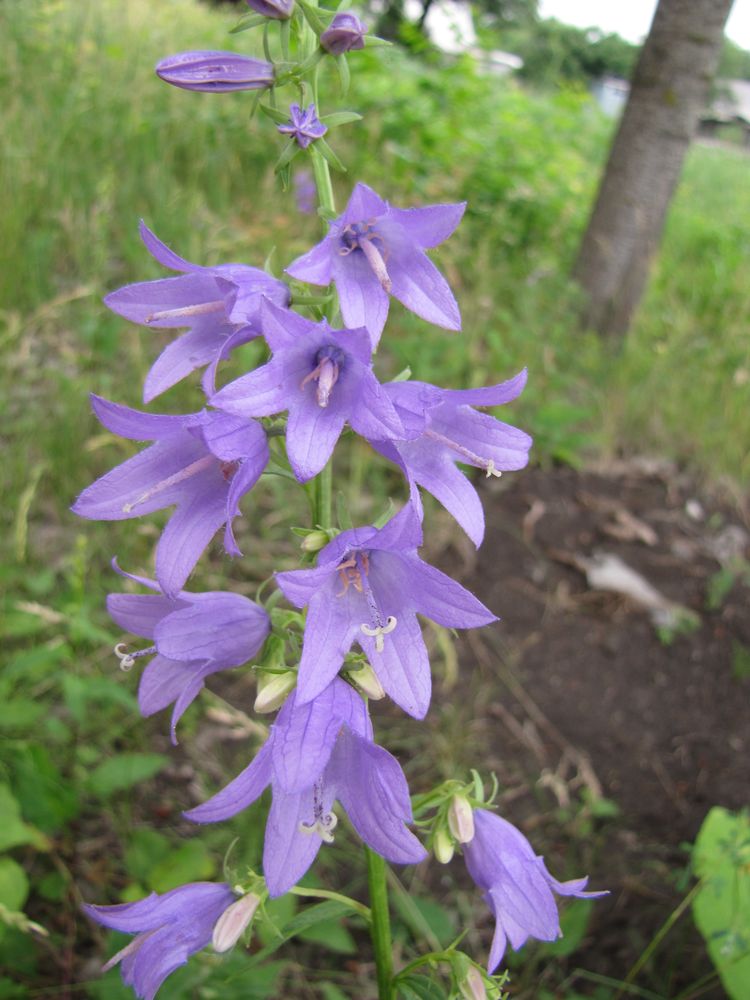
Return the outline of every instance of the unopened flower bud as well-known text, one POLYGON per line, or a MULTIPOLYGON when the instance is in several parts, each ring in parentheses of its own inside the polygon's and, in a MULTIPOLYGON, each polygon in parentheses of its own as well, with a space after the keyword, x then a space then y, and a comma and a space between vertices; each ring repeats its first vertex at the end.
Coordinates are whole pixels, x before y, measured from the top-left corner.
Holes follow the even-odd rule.
POLYGON ((337 56, 349 51, 361 49, 364 47, 364 36, 368 29, 352 12, 341 12, 334 16, 329 27, 321 34, 320 39, 321 46, 332 55, 337 56))
POLYGON ((235 945, 252 920, 260 902, 260 897, 256 894, 251 892, 238 899, 225 910, 216 923, 213 930, 212 941, 215 952, 224 953, 235 945))
POLYGON ((286 20, 291 16, 294 5, 294 0, 246 0, 248 6, 261 15, 271 18, 282 20, 286 20))
POLYGON ((433 843, 433 850, 436 860, 442 864, 448 864, 452 859, 455 851, 454 842, 451 836, 446 830, 441 828, 436 833, 433 843))
POLYGON ((466 975, 459 984, 460 995, 465 1000, 487 1000, 487 995, 484 980, 479 970, 473 966, 467 971, 466 975))
POLYGON ((328 534, 324 531, 320 529, 316 529, 309 532, 303 539, 300 546, 303 551, 307 553, 316 553, 326 546, 330 540, 328 534))
POLYGON ((363 692, 366 696, 372 700, 382 700, 385 696, 385 692, 377 676, 369 664, 366 664, 359 669, 350 672, 349 676, 363 692))
POLYGON ((297 676, 293 670, 278 674, 258 673, 258 680, 259 690, 254 705, 254 710, 260 714, 267 714, 273 712, 281 706, 296 684, 297 676))
POLYGON ((201 50, 175 54, 160 61, 156 67, 156 73, 164 81, 182 89, 206 92, 226 92, 269 88, 274 83, 274 70, 271 63, 230 52, 201 50))
POLYGON ((451 832, 457 841, 462 844, 470 843, 474 837, 474 820, 472 807, 466 798, 462 795, 453 795, 448 811, 448 825, 451 832))

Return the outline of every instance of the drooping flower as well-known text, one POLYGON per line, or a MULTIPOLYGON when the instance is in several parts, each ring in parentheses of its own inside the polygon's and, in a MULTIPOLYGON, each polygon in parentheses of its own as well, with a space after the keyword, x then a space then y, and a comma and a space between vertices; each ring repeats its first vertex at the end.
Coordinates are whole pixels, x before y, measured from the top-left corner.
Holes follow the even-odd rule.
POLYGON ((267 17, 280 20, 288 19, 291 15, 294 7, 294 0, 246 0, 247 4, 255 11, 260 14, 267 17))
POLYGON ((175 730, 177 722, 204 686, 205 680, 211 674, 247 663, 259 650, 269 633, 270 621, 264 609, 241 595, 225 592, 194 593, 182 591, 175 597, 165 597, 156 581, 122 572, 114 562, 117 571, 156 592, 152 594, 110 594, 107 599, 107 608, 112 619, 124 630, 152 641, 152 646, 132 652, 122 643, 114 648, 126 670, 142 656, 152 656, 141 677, 138 696, 141 713, 147 717, 174 703, 171 724, 172 741, 176 743, 175 730))
POLYGON ((293 103, 290 107, 290 124, 281 124, 277 126, 278 131, 295 139, 300 148, 306 149, 312 142, 326 134, 328 129, 319 119, 313 102, 304 110, 299 104, 293 103))
POLYGON ((372 371, 372 347, 366 329, 334 330, 324 321, 318 324, 264 301, 261 310, 262 331, 274 356, 268 363, 232 382, 212 397, 211 404, 228 413, 246 417, 267 416, 289 410, 286 438, 289 461, 299 481, 305 481, 316 475, 327 462, 347 421, 357 433, 370 438, 404 437, 405 432, 393 406, 372 371))
POLYGON ((517 397, 526 383, 526 370, 500 385, 470 390, 444 390, 424 383, 408 381, 388 383, 383 386, 410 435, 410 440, 400 441, 370 442, 377 451, 401 467, 411 485, 421 485, 440 501, 478 547, 482 542, 485 528, 484 511, 474 484, 456 467, 456 462, 482 469, 488 476, 500 476, 503 471, 521 469, 526 465, 532 440, 528 434, 487 414, 479 412, 473 407, 501 405, 517 397))
POLYGON ((71 510, 80 516, 95 520, 120 520, 138 517, 176 504, 176 508, 160 537, 156 551, 156 575, 164 595, 174 598, 181 589, 211 538, 225 524, 224 545, 229 555, 240 555, 232 530, 232 519, 239 514, 239 501, 255 484, 270 459, 265 431, 258 423, 220 413, 203 411, 182 416, 147 414, 92 395, 92 409, 105 428, 122 437, 155 443, 110 471, 82 492, 71 510))
POLYGON ((274 68, 271 63, 226 51, 199 50, 179 53, 161 60, 155 68, 157 75, 166 82, 179 88, 194 91, 219 93, 248 90, 267 89, 274 84, 274 68))
POLYGON ((408 504, 381 529, 367 527, 344 531, 320 552, 316 568, 278 573, 275 580, 287 598, 296 607, 308 607, 298 679, 297 702, 301 705, 316 697, 338 672, 353 642, 360 644, 386 693, 410 715, 422 719, 430 705, 431 681, 427 652, 417 618, 417 612, 446 627, 461 628, 479 627, 495 620, 495 616, 460 584, 420 559, 416 550, 422 543, 421 523, 412 502, 408 504))
POLYGON ((356 15, 350 12, 339 12, 333 18, 330 25, 320 36, 320 44, 326 51, 335 56, 343 54, 347 52, 364 48, 364 37, 367 32, 367 28, 356 15))
POLYGON ((229 886, 223 883, 198 882, 185 885, 161 895, 154 893, 137 902, 108 906, 85 904, 83 909, 90 918, 108 928, 136 936, 128 945, 112 957, 103 968, 104 973, 119 963, 124 983, 133 988, 140 1000, 152 1000, 167 977, 195 954, 211 942, 214 926, 225 910, 234 903, 235 896, 229 886))
POLYGON ((337 678, 315 698, 300 706, 294 692, 283 706, 267 740, 251 764, 225 788, 205 803, 184 814, 196 822, 215 822, 229 818, 253 803, 270 784, 273 797, 265 834, 263 862, 264 875, 271 897, 283 894, 301 878, 313 862, 323 842, 331 843, 338 818, 332 810, 335 799, 341 803, 357 833, 372 849, 396 864, 415 864, 427 857, 424 848, 405 825, 413 820, 407 782, 396 759, 373 741, 372 727, 363 700, 343 681, 337 678))
POLYGON ((194 264, 174 253, 141 221, 140 234, 149 252, 163 266, 183 273, 179 276, 127 285, 105 296, 105 304, 116 313, 133 322, 153 328, 190 328, 187 332, 168 345, 151 368, 144 383, 144 402, 149 402, 187 376, 195 369, 208 365, 203 381, 203 389, 208 393, 213 392, 215 371, 220 360, 225 359, 233 348, 259 335, 259 313, 261 300, 264 296, 281 306, 288 305, 290 297, 288 287, 262 270, 241 264, 227 264, 209 267, 194 264))
POLYGON ((491 974, 502 960, 508 940, 514 950, 520 949, 529 937, 551 942, 561 936, 557 906, 553 894, 590 898, 604 896, 607 892, 585 892, 587 877, 560 883, 550 875, 541 856, 536 855, 530 843, 520 831, 507 821, 487 810, 478 809, 474 811, 475 834, 471 842, 462 846, 468 870, 473 880, 484 892, 485 900, 495 916, 496 926, 487 969, 491 974))
POLYGON ((460 314, 454 297, 446 281, 424 251, 441 243, 455 230, 464 212, 465 203, 429 206, 404 210, 392 207, 365 184, 357 183, 343 215, 331 223, 329 232, 322 242, 285 269, 295 278, 316 285, 335 283, 345 324, 349 327, 366 326, 376 347, 388 314, 390 294, 407 308, 427 321, 451 330, 460 330, 460 314))

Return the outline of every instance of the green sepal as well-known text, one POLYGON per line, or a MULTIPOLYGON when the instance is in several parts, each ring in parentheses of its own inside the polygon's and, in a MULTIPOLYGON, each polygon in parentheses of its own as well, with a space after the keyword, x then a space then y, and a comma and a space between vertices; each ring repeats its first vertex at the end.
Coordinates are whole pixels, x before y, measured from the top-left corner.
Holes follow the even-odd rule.
MULTIPOLYGON (((324 13, 320 8, 312 6, 304 0, 297 0, 297 5, 302 12, 309 25, 318 37, 325 31, 328 26, 325 19, 320 15, 324 13)), ((333 14, 331 11, 328 21, 332 18, 333 14)))
POLYGON ((342 54, 342 55, 335 57, 340 80, 341 90, 344 97, 349 91, 351 77, 346 56, 342 54))
POLYGON ((365 47, 379 47, 390 46, 394 43, 380 37, 367 34, 364 37, 364 43, 365 47))
POLYGON ((395 382, 400 382, 409 380, 411 378, 412 372, 411 368, 408 366, 400 372, 390 381, 395 382))
POLYGON ((385 525, 395 513, 395 506, 392 499, 389 496, 388 501, 388 505, 381 515, 373 522, 373 526, 379 530, 383 528, 385 525))
POLYGON ((266 16, 257 13, 249 13, 241 17, 234 27, 230 29, 229 34, 235 34, 245 31, 265 23, 267 20, 266 16))
POLYGON ((317 66, 320 61, 324 58, 325 52, 322 48, 318 47, 312 54, 305 59, 302 63, 298 64, 296 71, 299 76, 304 76, 317 66))
POLYGON ((323 138, 315 139, 315 145, 321 154, 334 169, 343 172, 347 172, 347 168, 343 164, 333 150, 323 138))
POLYGON ((269 118, 277 124, 289 124, 289 113, 262 103, 259 106, 260 110, 269 118))
POLYGON ((325 221, 330 223, 338 218, 338 214, 334 211, 325 206, 320 206, 317 210, 317 214, 325 221))
POLYGON ((334 128, 354 122, 361 121, 363 116, 353 111, 340 111, 324 116, 319 120, 329 128, 334 128))
POLYGON ((291 163, 295 156, 300 152, 300 148, 295 139, 291 137, 282 151, 282 152, 274 167, 274 172, 278 174, 291 163))
POLYGON ((333 294, 321 295, 293 295, 291 299, 291 305, 296 306, 323 306, 332 301, 333 294))

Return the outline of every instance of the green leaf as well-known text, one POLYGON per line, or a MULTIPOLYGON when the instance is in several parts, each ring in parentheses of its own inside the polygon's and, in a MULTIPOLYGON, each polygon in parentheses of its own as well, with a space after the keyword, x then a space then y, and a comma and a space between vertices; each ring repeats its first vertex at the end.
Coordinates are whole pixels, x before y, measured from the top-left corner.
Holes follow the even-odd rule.
POLYGON ((300 151, 300 148, 295 139, 291 138, 284 147, 274 167, 274 172, 279 173, 291 162, 300 151))
POLYGON ((259 108, 267 117, 277 124, 288 124, 290 119, 288 110, 284 111, 266 104, 260 102, 259 108))
POLYGON ((47 750, 38 745, 27 744, 14 755, 12 770, 13 791, 20 804, 22 813, 27 820, 47 834, 53 834, 79 813, 80 807, 78 795, 65 780, 53 762, 47 750))
POLYGON ((732 669, 733 677, 738 680, 743 680, 750 677, 750 648, 735 640, 732 646, 732 669))
POLYGON ((339 987, 331 983, 321 983, 319 986, 325 1000, 350 1000, 339 987))
POLYGON ((228 33, 232 34, 239 33, 264 24, 267 20, 266 16, 256 13, 243 15, 228 33))
POLYGON ((299 935, 320 923, 338 919, 351 912, 350 907, 343 903, 336 901, 326 901, 305 908, 296 916, 282 927, 277 938, 249 958, 247 967, 255 966, 277 950, 287 941, 299 935))
POLYGON ((148 829, 137 829, 133 834, 129 844, 124 853, 124 858, 126 869, 130 877, 137 881, 145 884, 154 868, 168 856, 172 849, 172 843, 168 838, 154 830, 148 829))
POLYGON ((445 991, 432 980, 424 976, 418 975, 409 975, 398 981, 399 994, 406 1000, 445 1000, 445 991))
POLYGON ((140 782, 151 778, 166 766, 168 758, 162 754, 144 753, 124 753, 106 760, 97 767, 90 776, 88 784, 92 793, 104 798, 125 790, 140 782))
POLYGON ((692 861, 695 873, 702 881, 693 901, 693 915, 697 926, 706 941, 707 948, 725 989, 733 1000, 744 1000, 747 996, 747 985, 750 981, 750 817, 746 811, 734 814, 720 807, 713 807, 704 821, 693 848, 692 861))
POLYGON ((340 111, 324 116, 321 120, 324 124, 330 128, 334 128, 351 123, 361 121, 363 116, 355 112, 349 111, 340 111))
POLYGON ((204 843, 198 840, 191 840, 184 843, 178 848, 169 852, 168 856, 153 868, 148 879, 149 888, 161 894, 186 883, 210 879, 215 873, 215 862, 204 843))
POLYGON ((302 12, 306 20, 317 36, 326 30, 327 22, 323 18, 319 9, 312 6, 303 0, 297 0, 297 5, 302 12))
POLYGON ((17 845, 26 844, 34 839, 33 831, 21 818, 20 806, 8 785, 0 785, 0 816, 3 820, 0 824, 0 851, 6 850, 17 845))
POLYGON ((316 148, 324 158, 332 167, 340 172, 346 172, 346 168, 339 158, 328 144, 322 137, 314 141, 316 148))
POLYGON ((29 891, 29 883, 24 869, 15 861, 8 857, 2 857, 0 861, 0 904, 10 911, 21 911, 28 897, 29 891))
POLYGON ((558 956, 567 956, 576 951, 585 936, 593 906, 592 901, 578 899, 566 906, 561 915, 560 922, 562 937, 553 942, 549 942, 542 946, 545 953, 558 956))
POLYGON ((441 945, 446 948, 455 935, 455 919, 452 913, 434 900, 427 898, 413 898, 413 902, 420 913, 423 919, 441 945))
POLYGON ((3 699, 0 703, 0 729, 10 732, 31 730, 39 719, 48 712, 48 705, 28 699, 3 699))
POLYGON ((324 921, 299 934, 300 939, 310 943, 314 943, 342 955, 350 955, 355 953, 357 949, 354 939, 345 926, 337 921, 324 921))

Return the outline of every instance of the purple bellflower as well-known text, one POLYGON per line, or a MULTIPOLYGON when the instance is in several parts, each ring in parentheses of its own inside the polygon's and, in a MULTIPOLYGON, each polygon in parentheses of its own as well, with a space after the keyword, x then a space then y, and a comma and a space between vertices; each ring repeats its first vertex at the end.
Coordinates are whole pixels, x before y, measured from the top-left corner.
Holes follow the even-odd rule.
POLYGON ((286 20, 291 16, 294 6, 294 0, 246 0, 248 6, 258 13, 264 16, 280 20, 286 20))
POLYGON ((555 941, 561 934, 557 907, 553 894, 586 898, 604 896, 607 892, 585 892, 587 877, 560 883, 550 875, 541 856, 536 855, 530 843, 520 831, 507 821, 487 810, 477 809, 474 813, 475 834, 472 840, 462 846, 470 876, 484 893, 485 900, 495 916, 496 926, 488 964, 488 972, 493 973, 503 957, 508 941, 514 950, 520 949, 530 936, 543 941, 555 941))
POLYGON ((367 32, 367 28, 356 15, 350 12, 339 12, 333 18, 328 28, 320 35, 320 45, 330 54, 336 56, 341 55, 347 52, 364 48, 364 37, 367 32))
POLYGON ((482 469, 488 477, 501 475, 502 471, 522 469, 526 464, 532 440, 526 433, 487 414, 478 412, 472 407, 501 405, 517 397, 526 384, 526 370, 500 385, 470 390, 444 390, 424 383, 407 381, 388 383, 383 386, 410 434, 410 440, 400 441, 370 442, 376 450, 402 468, 412 488, 417 484, 430 492, 452 515, 478 548, 483 539, 485 522, 482 504, 474 485, 456 466, 456 462, 482 469))
POLYGON ((146 414, 92 395, 92 408, 102 424, 113 433, 132 440, 156 442, 110 471, 82 492, 71 510, 80 516, 94 520, 124 520, 177 505, 161 536, 156 549, 156 575, 164 595, 175 598, 214 534, 225 524, 224 545, 229 555, 240 555, 232 530, 232 519, 239 514, 239 501, 255 484, 270 459, 265 431, 258 423, 219 413, 203 411, 183 416, 146 414))
POLYGON ((290 124, 282 124, 277 126, 278 131, 295 139, 300 148, 306 149, 313 141, 322 137, 329 129, 319 120, 314 103, 310 104, 304 111, 299 104, 294 103, 290 107, 290 124))
POLYGON ((343 215, 331 223, 328 235, 310 251, 292 263, 286 270, 296 279, 316 285, 335 283, 345 324, 349 327, 366 326, 376 347, 387 318, 390 294, 398 299, 405 307, 424 319, 446 329, 459 330, 461 325, 458 307, 448 284, 424 251, 441 243, 455 230, 464 212, 466 203, 430 206, 405 210, 392 207, 365 184, 357 183, 343 215))
POLYGON ((317 568, 279 573, 275 577, 280 588, 292 605, 308 608, 298 679, 297 704, 304 704, 319 695, 339 670, 354 641, 362 647, 385 692, 409 714, 418 719, 426 715, 432 690, 427 652, 417 618, 417 612, 446 627, 461 628, 478 627, 496 620, 495 616, 460 584, 420 559, 416 550, 422 543, 422 529, 416 509, 410 502, 380 530, 371 526, 342 532, 318 554, 317 568))
POLYGON ((357 833, 372 849, 396 864, 415 864, 426 858, 426 851, 405 825, 413 820, 407 782, 395 757, 373 742, 372 728, 363 699, 338 677, 314 699, 300 706, 294 693, 287 699, 267 740, 251 764, 223 790, 203 804, 185 814, 187 818, 199 822, 214 822, 230 818, 255 801, 270 783, 272 787, 272 803, 266 827, 263 861, 264 875, 271 897, 279 896, 297 883, 313 862, 323 842, 333 842, 337 818, 332 809, 335 799, 341 803, 357 833))
POLYGON ((107 599, 107 608, 112 619, 124 630, 152 641, 147 648, 130 652, 122 642, 114 648, 123 669, 130 669, 141 656, 152 656, 141 677, 138 696, 141 713, 147 717, 174 703, 171 724, 172 743, 176 743, 175 728, 181 716, 203 688, 206 678, 211 674, 246 663, 261 649, 270 629, 269 617, 263 608, 241 595, 225 592, 193 593, 182 591, 174 598, 165 596, 155 581, 123 572, 113 563, 117 571, 156 592, 152 594, 110 594, 107 599))
POLYGON ((179 88, 194 91, 219 93, 249 90, 267 89, 274 84, 274 69, 271 63, 230 52, 200 50, 175 54, 160 61, 155 68, 157 75, 166 82, 179 88))
POLYGON ((211 404, 228 413, 245 417, 267 416, 289 410, 286 439, 289 461, 299 481, 305 481, 319 473, 329 459, 346 421, 360 435, 370 438, 402 438, 405 432, 393 406, 372 371, 372 346, 366 329, 332 330, 325 321, 317 324, 265 301, 261 309, 261 328, 274 356, 268 363, 232 382, 212 397, 211 404))
POLYGON ((200 367, 208 365, 203 381, 204 391, 209 395, 214 389, 215 372, 220 360, 225 359, 233 348, 259 335, 259 313, 261 298, 266 297, 281 306, 287 306, 290 298, 288 286, 259 269, 239 264, 228 264, 211 267, 196 265, 179 256, 163 243, 141 221, 140 234, 149 252, 161 265, 183 273, 179 276, 127 285, 105 296, 105 304, 117 314, 133 322, 153 328, 171 328, 188 327, 188 331, 167 346, 147 374, 144 386, 144 402, 149 402, 200 367))
POLYGON ((108 961, 102 971, 106 972, 120 962, 123 982, 134 989, 137 997, 143 1000, 152 1000, 167 977, 178 968, 186 963, 191 956, 211 943, 214 926, 226 909, 234 903, 235 895, 227 884, 199 882, 185 885, 161 895, 154 893, 138 902, 107 906, 85 904, 83 910, 90 918, 108 928, 137 936, 131 942, 108 961))

